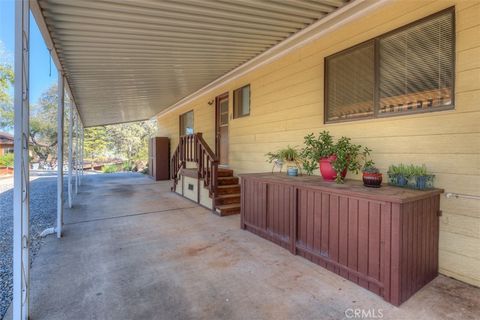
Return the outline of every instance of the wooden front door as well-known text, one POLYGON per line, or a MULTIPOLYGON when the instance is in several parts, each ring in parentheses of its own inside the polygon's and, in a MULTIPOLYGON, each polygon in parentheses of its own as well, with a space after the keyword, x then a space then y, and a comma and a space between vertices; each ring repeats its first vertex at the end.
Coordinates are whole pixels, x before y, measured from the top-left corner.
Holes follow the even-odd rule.
POLYGON ((221 165, 228 165, 228 151, 229 153, 228 144, 228 128, 229 122, 228 93, 226 93, 221 95, 216 98, 216 153, 219 159, 221 165))

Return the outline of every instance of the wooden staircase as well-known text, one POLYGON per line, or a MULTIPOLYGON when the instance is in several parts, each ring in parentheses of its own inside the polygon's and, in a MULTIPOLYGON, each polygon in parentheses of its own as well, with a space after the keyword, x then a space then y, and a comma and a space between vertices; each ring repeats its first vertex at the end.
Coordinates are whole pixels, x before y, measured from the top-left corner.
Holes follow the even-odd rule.
POLYGON ((196 162, 197 168, 189 168, 188 171, 196 171, 196 177, 204 183, 200 184, 209 191, 209 195, 212 200, 212 210, 221 216, 231 215, 240 213, 240 189, 239 178, 235 176, 233 170, 225 168, 219 167, 218 159, 204 140, 201 133, 194 134, 180 137, 179 143, 171 159, 171 178, 173 181, 172 191, 174 191, 181 175, 183 171, 187 170, 186 167, 187 162, 196 162))
POLYGON ((233 170, 224 168, 218 168, 217 189, 217 193, 214 199, 216 212, 221 216, 231 215, 240 213, 240 189, 239 178, 234 176, 233 170))

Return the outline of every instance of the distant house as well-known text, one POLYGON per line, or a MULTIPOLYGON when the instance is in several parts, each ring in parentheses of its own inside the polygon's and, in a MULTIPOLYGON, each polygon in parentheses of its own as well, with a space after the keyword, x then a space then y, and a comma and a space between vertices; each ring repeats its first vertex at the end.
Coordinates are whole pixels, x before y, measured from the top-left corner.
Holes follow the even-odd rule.
POLYGON ((14 139, 13 135, 10 134, 5 132, 0 132, 0 156, 2 156, 8 153, 13 153, 14 147, 14 139))

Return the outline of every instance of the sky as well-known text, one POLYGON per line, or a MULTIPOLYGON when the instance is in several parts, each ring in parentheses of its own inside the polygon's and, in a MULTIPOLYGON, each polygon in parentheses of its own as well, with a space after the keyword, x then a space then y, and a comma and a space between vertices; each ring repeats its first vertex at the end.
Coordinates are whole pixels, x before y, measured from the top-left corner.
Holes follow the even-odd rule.
MULTIPOLYGON (((32 15, 30 15, 30 104, 36 104, 43 91, 44 93, 50 86, 58 81, 56 68, 54 64, 51 60, 49 52, 44 42, 41 34, 32 15)), ((0 0, 0 44, 6 52, 9 61, 13 67, 14 57, 14 14, 15 0, 0 0)))

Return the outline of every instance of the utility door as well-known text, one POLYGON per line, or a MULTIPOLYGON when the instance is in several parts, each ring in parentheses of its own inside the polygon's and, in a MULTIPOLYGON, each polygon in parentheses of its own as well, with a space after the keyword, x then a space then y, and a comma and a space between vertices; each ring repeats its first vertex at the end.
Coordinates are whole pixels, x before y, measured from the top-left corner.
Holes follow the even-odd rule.
POLYGON ((221 95, 216 98, 216 153, 219 158, 220 165, 228 165, 229 141, 229 115, 228 110, 229 100, 228 93, 226 93, 221 95))

